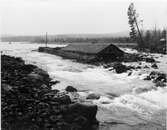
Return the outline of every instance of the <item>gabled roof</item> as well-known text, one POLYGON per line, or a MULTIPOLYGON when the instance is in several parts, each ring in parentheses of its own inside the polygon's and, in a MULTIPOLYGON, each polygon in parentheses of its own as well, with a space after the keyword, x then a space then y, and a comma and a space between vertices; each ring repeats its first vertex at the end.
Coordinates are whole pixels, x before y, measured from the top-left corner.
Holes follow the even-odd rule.
POLYGON ((75 44, 77 43, 71 43, 73 44, 69 44, 68 46, 62 48, 61 50, 66 51, 78 52, 83 53, 92 54, 96 54, 100 52, 106 48, 107 47, 111 46, 116 47, 116 46, 111 43, 79 43, 75 44))

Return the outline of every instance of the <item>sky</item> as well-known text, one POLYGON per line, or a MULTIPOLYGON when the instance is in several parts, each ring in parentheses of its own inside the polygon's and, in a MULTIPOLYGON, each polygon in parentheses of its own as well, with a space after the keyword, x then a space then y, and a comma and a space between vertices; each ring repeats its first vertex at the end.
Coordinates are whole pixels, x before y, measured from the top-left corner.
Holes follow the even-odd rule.
POLYGON ((130 28, 128 24, 127 9, 130 3, 133 2, 136 10, 139 15, 139 20, 143 20, 143 24, 140 24, 140 28, 147 29, 153 29, 156 25, 156 28, 161 28, 167 27, 167 1, 163 0, 155 0, 153 1, 149 0, 145 1, 133 0, 134 1, 128 0, 68 0, 0 0, 0 33, 3 35, 43 35, 46 31, 49 34, 83 34, 94 33, 99 34, 104 33, 115 33, 130 30, 130 28))

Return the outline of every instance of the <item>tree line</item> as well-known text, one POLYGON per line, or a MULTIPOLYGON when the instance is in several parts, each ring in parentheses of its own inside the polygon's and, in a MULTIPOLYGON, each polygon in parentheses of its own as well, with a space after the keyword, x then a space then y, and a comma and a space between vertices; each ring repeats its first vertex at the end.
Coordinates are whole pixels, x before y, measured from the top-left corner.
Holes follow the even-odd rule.
POLYGON ((166 54, 166 30, 165 28, 161 30, 160 29, 156 29, 156 28, 151 30, 147 30, 144 32, 142 32, 143 42, 141 42, 138 38, 137 40, 139 49, 145 50, 144 49, 150 50, 148 51, 152 52, 162 53, 166 54))
POLYGON ((143 23, 143 20, 139 20, 139 14, 137 13, 133 3, 131 3, 128 8, 127 14, 128 16, 128 22, 130 26, 130 32, 129 34, 130 40, 138 43, 138 48, 136 49, 142 50, 146 50, 151 52, 162 53, 166 54, 166 39, 167 35, 166 34, 166 30, 165 28, 161 30, 160 29, 156 29, 156 27, 153 29, 147 30, 143 30, 145 31, 140 30, 139 26, 142 21, 143 23))

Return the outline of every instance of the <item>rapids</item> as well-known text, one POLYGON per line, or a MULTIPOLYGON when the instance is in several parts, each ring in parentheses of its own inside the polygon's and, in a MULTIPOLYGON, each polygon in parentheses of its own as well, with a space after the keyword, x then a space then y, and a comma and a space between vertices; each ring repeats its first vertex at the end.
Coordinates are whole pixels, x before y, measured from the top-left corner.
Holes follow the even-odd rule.
MULTIPOLYGON (((39 46, 44 46, 44 44, 28 43, 14 43, 10 44, 6 43, 1 43, 0 45, 1 53, 19 57, 22 57, 25 62, 28 63, 34 64, 38 66, 47 71, 52 78, 61 82, 51 87, 54 89, 64 89, 67 85, 71 85, 78 89, 80 97, 84 99, 90 92, 97 93, 101 95, 100 99, 91 101, 92 103, 97 104, 99 108, 97 115, 98 120, 100 120, 100 130, 106 130, 139 129, 143 130, 148 129, 148 130, 157 129, 165 129, 166 118, 167 102, 167 87, 155 89, 154 84, 150 81, 142 80, 154 69, 148 68, 137 70, 133 70, 131 75, 128 77, 128 73, 117 74, 113 71, 109 71, 101 66, 97 66, 79 63, 74 61, 62 58, 58 56, 44 53, 40 53, 36 51, 39 46), (147 91, 143 90, 147 89, 147 91)), ((160 63, 157 63, 159 67, 158 71, 162 72, 167 73, 165 68, 167 64, 167 55, 155 54, 150 54, 160 63)), ((123 48, 123 50, 130 53, 139 53, 135 50, 123 48)), ((47 46, 54 47, 61 47, 66 45, 55 44, 51 44, 47 46)), ((134 62, 132 63, 123 63, 126 64, 135 66, 140 63, 134 62)), ((149 63, 142 62, 141 65, 151 66, 151 64, 149 63)))

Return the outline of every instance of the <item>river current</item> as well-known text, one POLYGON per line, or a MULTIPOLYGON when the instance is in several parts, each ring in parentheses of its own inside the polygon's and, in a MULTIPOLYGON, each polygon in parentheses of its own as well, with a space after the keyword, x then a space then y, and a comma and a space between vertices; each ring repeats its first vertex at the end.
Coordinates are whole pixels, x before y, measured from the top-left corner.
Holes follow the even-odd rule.
MULTIPOLYGON (((142 130, 154 130, 163 129, 165 130, 166 126, 166 121, 167 99, 167 87, 155 89, 154 84, 150 81, 143 80, 150 72, 155 69, 149 68, 145 68, 138 70, 133 70, 131 75, 128 76, 129 72, 118 74, 113 71, 110 71, 102 66, 97 66, 86 64, 78 63, 74 61, 70 60, 64 59, 58 56, 44 53, 37 52, 38 46, 44 46, 44 44, 28 43, 1 43, 0 45, 1 53, 4 54, 21 57, 28 63, 34 64, 47 71, 52 78, 61 82, 51 87, 54 89, 63 89, 69 85, 73 86, 79 90, 78 95, 84 100, 86 96, 90 93, 97 93, 101 95, 99 100, 92 100, 92 103, 97 104, 99 110, 97 114, 97 119, 100 120, 100 127, 97 129, 104 130, 133 130, 137 129, 142 130), (142 91, 146 89, 149 91, 142 91)), ((157 63, 159 67, 158 71, 162 72, 167 73, 165 68, 167 64, 167 55, 156 54, 152 54, 159 63, 157 63)), ((123 50, 130 53, 138 53, 136 50, 128 49, 123 48, 123 50)), ((47 46, 54 47, 61 47, 66 45, 55 44, 51 44, 47 46)), ((131 63, 123 63, 126 64, 136 66, 140 64, 136 62, 131 63)), ((144 65, 151 66, 150 63, 141 62, 140 65, 144 65)))

